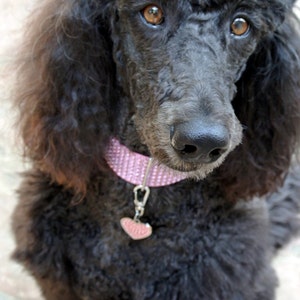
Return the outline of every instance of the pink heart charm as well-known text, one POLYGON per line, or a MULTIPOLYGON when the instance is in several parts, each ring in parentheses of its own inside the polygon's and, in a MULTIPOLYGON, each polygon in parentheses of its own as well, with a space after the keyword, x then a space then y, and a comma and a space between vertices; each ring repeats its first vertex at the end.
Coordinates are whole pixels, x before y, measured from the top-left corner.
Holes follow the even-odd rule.
POLYGON ((120 221, 122 227, 125 232, 134 240, 140 240, 148 238, 152 233, 152 228, 148 223, 144 224, 146 223, 137 222, 130 218, 122 218, 120 221))

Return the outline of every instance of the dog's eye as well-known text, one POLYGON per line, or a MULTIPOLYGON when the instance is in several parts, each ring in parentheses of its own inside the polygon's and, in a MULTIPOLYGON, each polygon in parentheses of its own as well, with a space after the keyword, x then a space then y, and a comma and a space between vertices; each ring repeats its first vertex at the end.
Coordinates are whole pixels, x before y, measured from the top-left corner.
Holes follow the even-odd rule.
POLYGON ((236 36, 242 36, 248 33, 250 26, 247 20, 246 20, 243 18, 239 17, 235 19, 234 20, 231 25, 231 33, 236 36))
POLYGON ((142 10, 142 15, 146 21, 148 23, 152 25, 160 25, 163 21, 163 12, 161 8, 157 6, 152 4, 153 5, 149 5, 142 10))

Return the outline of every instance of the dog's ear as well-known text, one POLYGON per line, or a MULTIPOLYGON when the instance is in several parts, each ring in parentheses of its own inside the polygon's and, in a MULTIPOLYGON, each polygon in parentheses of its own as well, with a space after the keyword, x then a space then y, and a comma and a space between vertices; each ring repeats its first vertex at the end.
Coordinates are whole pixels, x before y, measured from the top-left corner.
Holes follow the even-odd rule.
POLYGON ((230 155, 225 163, 215 174, 220 182, 223 189, 229 199, 248 198, 255 196, 260 196, 274 190, 282 182, 290 164, 293 153, 297 145, 297 141, 300 131, 300 40, 297 32, 295 20, 287 19, 274 34, 266 36, 248 62, 246 70, 238 83, 238 92, 233 102, 233 106, 236 114, 244 128, 244 137, 241 145, 230 155))
POLYGON ((113 91, 115 83, 114 79, 115 75, 109 31, 109 20, 105 19, 111 9, 109 1, 48 1, 47 5, 42 7, 30 18, 29 31, 26 36, 26 44, 21 50, 20 56, 21 66, 18 75, 16 101, 20 109, 20 124, 27 154, 40 169, 51 176, 52 180, 74 190, 78 193, 84 193, 86 183, 95 168, 99 168, 102 164, 104 146, 107 142, 110 130, 109 125, 110 113, 114 100, 113 91))

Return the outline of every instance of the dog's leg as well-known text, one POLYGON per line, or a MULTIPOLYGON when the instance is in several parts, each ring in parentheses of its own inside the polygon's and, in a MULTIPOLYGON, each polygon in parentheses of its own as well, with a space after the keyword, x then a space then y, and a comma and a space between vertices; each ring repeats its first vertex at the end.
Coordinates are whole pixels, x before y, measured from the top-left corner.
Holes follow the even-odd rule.
POLYGON ((59 282, 54 282, 50 280, 44 279, 39 278, 37 281, 42 291, 43 297, 47 300, 79 300, 82 298, 78 298, 78 296, 69 288, 64 284, 59 282))
POLYGON ((300 218, 299 214, 300 210, 300 166, 297 166, 290 171, 285 181, 283 186, 277 192, 273 194, 267 199, 270 221, 270 232, 274 249, 274 251, 278 250, 287 244, 294 236, 300 232, 300 218))
MULTIPOLYGON (((24 265, 27 270, 33 275, 40 287, 43 295, 46 300, 80 300, 71 286, 69 275, 73 272, 67 260, 67 255, 62 237, 56 234, 54 230, 60 231, 60 226, 63 226, 57 218, 54 225, 51 221, 53 216, 58 216, 56 209, 60 210, 59 205, 60 201, 68 201, 68 195, 60 192, 59 188, 52 187, 49 183, 47 177, 43 177, 41 173, 32 171, 27 174, 23 183, 23 189, 20 193, 20 201, 15 210, 13 217, 13 230, 15 234, 16 247, 13 258, 24 265)), ((68 208, 67 204, 63 206, 62 212, 68 208)))

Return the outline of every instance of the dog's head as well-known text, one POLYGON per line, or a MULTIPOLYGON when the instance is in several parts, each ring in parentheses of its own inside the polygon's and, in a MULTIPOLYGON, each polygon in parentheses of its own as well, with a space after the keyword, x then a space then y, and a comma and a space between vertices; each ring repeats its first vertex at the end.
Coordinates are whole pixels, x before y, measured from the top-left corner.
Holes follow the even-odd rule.
MULTIPOLYGON (((239 81, 248 65, 254 62, 249 59, 263 41, 273 34, 283 22, 288 3, 281 1, 192 1, 160 1, 156 3, 150 3, 143 1, 117 1, 117 21, 114 25, 116 61, 121 85, 134 103, 135 111, 135 123, 142 140, 147 146, 151 154, 161 162, 176 170, 189 172, 190 176, 203 178, 223 162, 227 155, 242 142, 244 127, 247 131, 248 124, 238 118, 233 102, 236 96, 246 106, 247 102, 256 100, 244 97, 242 90, 237 96, 239 81)), ((263 76, 253 74, 248 83, 253 87, 263 76)), ((272 72, 271 68, 262 61, 261 72, 272 72)), ((265 91, 271 95, 274 91, 265 91)), ((271 56, 273 50, 268 48, 271 56)))
POLYGON ((188 171, 192 175, 200 178, 205 176, 223 161, 228 154, 242 141, 242 125, 236 116, 231 103, 236 93, 236 83, 245 69, 248 59, 255 50, 261 38, 268 32, 273 31, 283 18, 280 7, 275 6, 274 10, 266 11, 265 1, 161 1, 156 4, 150 4, 144 1, 119 1, 117 9, 118 19, 114 27, 117 38, 115 46, 118 73, 122 75, 120 79, 122 87, 127 91, 135 106, 135 123, 143 141, 149 149, 151 154, 161 162, 172 168, 182 171, 188 171))
POLYGON ((203 178, 217 168, 213 176, 224 186, 224 191, 233 197, 246 197, 267 192, 279 182, 288 167, 298 133, 299 107, 298 99, 299 87, 299 42, 291 20, 293 1, 274 0, 264 1, 260 0, 246 1, 201 0, 147 1, 142 0, 86 1, 78 0, 61 5, 50 3, 47 9, 48 13, 52 11, 52 18, 45 18, 37 32, 32 33, 30 40, 36 35, 40 40, 34 51, 34 68, 32 72, 42 71, 44 80, 31 89, 23 112, 24 136, 31 154, 39 164, 59 182, 82 191, 94 167, 102 165, 103 152, 112 130, 110 123, 115 122, 114 130, 121 130, 125 120, 132 118, 141 142, 158 161, 175 170, 189 172, 190 177, 203 178), (119 116, 119 111, 126 112, 127 116, 119 116))

